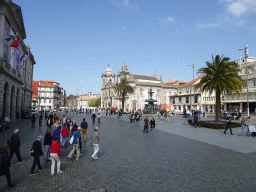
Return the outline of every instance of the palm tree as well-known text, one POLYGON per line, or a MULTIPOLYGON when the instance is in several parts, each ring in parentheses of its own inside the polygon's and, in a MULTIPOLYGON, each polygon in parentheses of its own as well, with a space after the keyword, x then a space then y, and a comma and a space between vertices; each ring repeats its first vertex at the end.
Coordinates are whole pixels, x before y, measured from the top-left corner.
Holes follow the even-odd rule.
POLYGON ((124 105, 125 97, 128 93, 130 94, 134 92, 134 91, 133 87, 128 84, 126 78, 122 78, 121 81, 121 83, 117 84, 116 89, 115 87, 115 92, 120 96, 122 96, 122 110, 124 110, 124 105))
POLYGON ((220 123, 221 119, 221 96, 224 92, 225 91, 230 94, 234 91, 237 92, 241 91, 242 87, 243 87, 244 81, 238 74, 240 70, 235 62, 229 62, 230 58, 217 55, 216 56, 214 61, 213 56, 212 57, 212 63, 210 62, 206 62, 207 67, 200 68, 197 72, 203 74, 203 75, 200 81, 195 87, 197 88, 201 88, 201 91, 209 91, 210 95, 214 90, 216 94, 216 110, 215 121, 220 123))

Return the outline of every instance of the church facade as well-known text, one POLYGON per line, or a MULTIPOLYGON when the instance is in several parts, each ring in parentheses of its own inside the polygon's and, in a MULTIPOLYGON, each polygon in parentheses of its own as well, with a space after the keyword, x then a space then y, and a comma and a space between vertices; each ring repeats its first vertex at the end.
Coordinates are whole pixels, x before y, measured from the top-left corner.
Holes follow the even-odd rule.
POLYGON ((122 106, 122 97, 118 95, 115 91, 116 84, 120 83, 122 78, 126 78, 128 84, 132 86, 135 93, 126 95, 124 106, 124 110, 134 110, 143 109, 146 103, 145 100, 149 99, 149 89, 152 88, 153 92, 153 99, 157 100, 157 105, 164 104, 170 104, 170 96, 177 94, 177 89, 179 85, 178 84, 164 83, 161 76, 159 79, 156 75, 152 76, 145 76, 141 75, 133 74, 128 70, 128 65, 124 64, 121 69, 121 71, 118 69, 116 76, 112 70, 109 65, 102 75, 101 101, 101 108, 115 108, 120 109, 122 106))

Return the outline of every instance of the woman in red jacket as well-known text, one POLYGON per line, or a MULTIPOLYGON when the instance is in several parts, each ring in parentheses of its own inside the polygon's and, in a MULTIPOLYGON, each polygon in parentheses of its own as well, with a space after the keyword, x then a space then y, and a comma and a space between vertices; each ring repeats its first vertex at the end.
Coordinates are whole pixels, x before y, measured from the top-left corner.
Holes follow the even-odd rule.
POLYGON ((62 142, 62 149, 65 147, 67 147, 67 140, 69 136, 69 130, 67 126, 65 125, 62 129, 62 133, 61 131, 63 139, 62 142))
POLYGON ((51 145, 51 150, 50 155, 52 163, 51 168, 51 175, 52 177, 55 173, 55 161, 57 161, 57 174, 59 174, 63 172, 61 171, 60 170, 60 164, 61 166, 60 157, 60 138, 61 137, 57 136, 56 135, 54 143, 53 141, 51 145))

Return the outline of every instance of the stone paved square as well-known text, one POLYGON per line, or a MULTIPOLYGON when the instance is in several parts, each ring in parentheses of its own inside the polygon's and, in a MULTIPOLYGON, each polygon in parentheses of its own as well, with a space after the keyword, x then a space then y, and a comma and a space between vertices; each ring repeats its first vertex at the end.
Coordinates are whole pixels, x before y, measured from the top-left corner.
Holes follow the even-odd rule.
MULTIPOLYGON (((77 122, 81 122, 84 116, 89 123, 88 134, 90 136, 95 125, 99 127, 100 140, 98 160, 93 161, 90 156, 92 155, 93 149, 90 145, 90 141, 89 137, 86 143, 83 143, 83 155, 78 162, 71 163, 65 160, 72 147, 61 150, 61 166, 62 174, 51 177, 50 172, 51 162, 44 162, 41 157, 41 162, 45 170, 39 173, 36 167, 36 175, 30 178, 29 173, 33 160, 29 152, 32 143, 39 134, 45 135, 46 128, 44 120, 42 129, 38 127, 38 120, 35 128, 30 127, 31 123, 30 120, 21 120, 13 124, 11 129, 0 133, 1 144, 7 141, 8 138, 16 127, 20 129, 21 147, 20 152, 26 163, 19 165, 15 154, 12 160, 11 172, 12 180, 17 186, 12 191, 92 191, 102 189, 109 191, 254 191, 256 187, 254 183, 255 161, 256 159, 255 152, 249 153, 236 152, 229 149, 193 139, 174 133, 176 128, 183 132, 188 132, 188 130, 195 132, 199 131, 191 126, 182 125, 185 121, 180 117, 176 117, 167 122, 156 121, 156 127, 155 134, 143 133, 142 123, 129 125, 127 117, 122 116, 120 120, 113 116, 109 117, 103 116, 101 124, 92 125, 90 115, 82 114, 68 113, 68 117, 75 117, 77 122), (163 130, 168 128, 174 132, 163 130)), ((0 183, 0 191, 7 191, 8 187, 6 182, 6 178, 2 175, 0 183)), ((243 142, 244 138, 233 135, 237 138, 237 142, 243 142)), ((221 137, 224 135, 221 131, 212 130, 221 137)), ((253 143, 255 138, 245 137, 253 143)), ((232 138, 227 133, 226 139, 232 138)), ((213 134, 208 134, 211 139, 213 134)), ((207 132, 206 128, 201 131, 207 132)))

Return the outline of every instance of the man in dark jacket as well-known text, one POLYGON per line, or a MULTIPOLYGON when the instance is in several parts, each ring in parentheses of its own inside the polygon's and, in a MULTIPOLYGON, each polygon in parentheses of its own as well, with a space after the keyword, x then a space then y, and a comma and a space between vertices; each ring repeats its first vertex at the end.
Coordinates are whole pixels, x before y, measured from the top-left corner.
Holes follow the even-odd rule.
POLYGON ((8 149, 9 149, 7 145, 3 145, 1 146, 0 147, 0 156, 1 160, 0 169, 0 176, 5 175, 7 179, 7 181, 9 188, 10 189, 14 188, 15 184, 14 186, 11 182, 11 177, 9 169, 11 164, 10 161, 8 154, 8 149))
POLYGON ((22 161, 22 160, 19 149, 20 147, 19 129, 15 129, 14 132, 14 133, 11 137, 10 153, 10 162, 12 158, 14 153, 15 153, 19 162, 19 163, 23 163, 25 161, 22 161))
POLYGON ((30 176, 34 176, 35 175, 34 171, 37 164, 38 166, 39 171, 41 171, 44 169, 40 164, 40 156, 43 156, 42 146, 41 142, 43 138, 44 137, 40 135, 37 140, 33 142, 33 144, 32 148, 34 152, 31 154, 34 158, 33 164, 30 172, 30 176))
POLYGON ((85 118, 83 118, 83 122, 81 123, 82 133, 82 137, 84 142, 86 142, 86 138, 88 125, 86 121, 85 122, 85 118))
POLYGON ((54 141, 56 136, 59 136, 60 138, 60 134, 61 126, 58 126, 56 130, 55 128, 55 130, 52 134, 53 141, 54 141))

